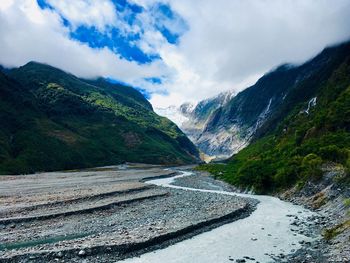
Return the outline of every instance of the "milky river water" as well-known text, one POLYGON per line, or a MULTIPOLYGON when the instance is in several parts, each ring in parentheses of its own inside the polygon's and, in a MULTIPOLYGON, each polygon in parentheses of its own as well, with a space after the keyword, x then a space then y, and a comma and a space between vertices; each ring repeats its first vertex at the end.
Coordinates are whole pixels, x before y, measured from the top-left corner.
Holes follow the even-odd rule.
POLYGON ((232 262, 232 260, 241 259, 245 256, 253 258, 257 261, 246 260, 248 262, 274 262, 270 255, 288 254, 300 247, 299 241, 311 241, 311 238, 304 236, 290 229, 299 229, 289 224, 295 219, 291 216, 298 216, 299 219, 306 221, 308 216, 314 215, 314 213, 300 206, 270 196, 243 194, 221 191, 196 189, 170 185, 177 178, 194 174, 188 171, 182 171, 181 175, 174 177, 149 181, 148 183, 164 187, 168 187, 190 191, 208 192, 254 198, 260 201, 255 211, 248 217, 224 225, 207 232, 198 235, 165 248, 141 255, 140 257, 130 258, 120 262, 127 263, 210 263, 232 262))

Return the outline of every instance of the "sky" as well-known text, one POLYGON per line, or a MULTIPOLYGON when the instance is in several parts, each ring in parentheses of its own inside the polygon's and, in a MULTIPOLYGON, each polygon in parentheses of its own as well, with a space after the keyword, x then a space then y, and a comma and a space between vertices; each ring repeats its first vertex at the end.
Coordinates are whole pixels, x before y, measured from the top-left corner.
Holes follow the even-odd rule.
POLYGON ((19 67, 30 61, 35 61, 49 64, 84 78, 94 78, 100 76, 135 87, 142 91, 155 107, 166 107, 170 105, 179 105, 184 102, 196 102, 228 90, 239 91, 251 85, 266 72, 283 63, 301 63, 313 57, 325 47, 350 39, 350 0, 178 0, 0 0, 0 64, 6 67, 19 67))

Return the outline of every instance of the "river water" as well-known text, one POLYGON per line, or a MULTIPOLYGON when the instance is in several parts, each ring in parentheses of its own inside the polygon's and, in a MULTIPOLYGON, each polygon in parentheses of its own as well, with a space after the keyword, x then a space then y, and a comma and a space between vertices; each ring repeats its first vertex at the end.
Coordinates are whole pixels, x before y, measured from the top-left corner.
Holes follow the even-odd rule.
POLYGON ((128 263, 211 263, 231 262, 246 256, 256 259, 255 261, 247 260, 247 262, 275 262, 270 255, 288 254, 301 247, 299 241, 311 241, 311 239, 290 229, 300 229, 290 225, 295 216, 304 221, 314 213, 304 208, 271 196, 240 194, 223 191, 194 189, 190 188, 171 185, 173 181, 180 177, 192 175, 194 173, 187 171, 182 171, 181 175, 174 177, 149 181, 148 183, 164 187, 168 187, 192 191, 210 192, 231 195, 254 198, 260 201, 255 211, 248 217, 222 226, 180 242, 166 248, 144 254, 139 257, 127 259, 121 262, 128 263))

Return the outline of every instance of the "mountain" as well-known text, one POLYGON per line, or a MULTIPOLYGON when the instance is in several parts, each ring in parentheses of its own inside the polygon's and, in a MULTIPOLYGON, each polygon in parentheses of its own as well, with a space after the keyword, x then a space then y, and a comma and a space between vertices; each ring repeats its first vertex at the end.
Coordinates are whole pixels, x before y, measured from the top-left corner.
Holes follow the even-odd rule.
POLYGON ((228 160, 227 164, 204 165, 201 169, 208 170, 231 183, 244 188, 249 188, 259 193, 267 193, 285 189, 296 184, 301 187, 308 181, 316 181, 322 179, 325 166, 336 166, 339 176, 335 179, 343 185, 350 186, 350 41, 338 46, 327 48, 313 59, 300 66, 282 66, 262 77, 255 85, 240 93, 225 106, 217 110, 214 117, 207 125, 209 131, 214 131, 221 127, 229 127, 233 125, 239 125, 243 138, 248 138, 252 142, 245 148, 228 160))
POLYGON ((130 87, 111 83, 101 78, 94 80, 81 79, 63 71, 48 65, 31 62, 21 67, 0 72, 0 174, 13 174, 68 169, 116 164, 127 161, 161 164, 179 164, 192 163, 198 160, 198 153, 195 147, 177 126, 169 120, 154 113, 152 106, 143 96, 140 92, 130 87))
MULTIPOLYGON (((317 73, 321 70, 324 70, 330 62, 336 56, 337 48, 328 48, 313 59, 299 66, 288 64, 284 64, 269 72, 261 78, 252 86, 246 89, 234 96, 228 96, 229 100, 222 99, 222 95, 199 103, 196 109, 195 117, 190 114, 188 123, 184 122, 180 127, 197 146, 200 150, 210 156, 217 157, 228 157, 242 149, 250 143, 257 133, 264 133, 267 127, 273 127, 281 118, 286 110, 281 110, 280 106, 289 103, 285 100, 291 93, 295 89, 307 80, 311 80, 313 76, 318 76, 320 82, 324 81, 324 75, 317 73), (207 107, 200 107, 207 104, 212 105, 208 114, 207 107), (201 116, 199 121, 196 116, 201 116)), ((309 98, 313 90, 312 86, 296 99, 304 99, 309 98)))
POLYGON ((181 127, 183 123, 188 121, 188 117, 183 114, 180 109, 181 108, 174 105, 171 105, 165 108, 155 108, 155 112, 161 116, 163 116, 169 119, 175 123, 180 127, 181 127))
POLYGON ((156 108, 155 110, 159 115, 164 116, 174 121, 198 148, 202 155, 202 159, 211 160, 212 156, 230 156, 232 152, 231 148, 232 144, 227 142, 227 140, 232 140, 235 134, 230 134, 223 132, 223 134, 216 133, 215 136, 208 136, 204 133, 208 121, 217 109, 223 106, 235 95, 233 91, 227 91, 216 96, 202 101, 196 104, 190 103, 184 103, 178 107, 173 105, 166 108, 156 108), (228 152, 228 155, 224 154, 228 152))
POLYGON ((189 104, 187 103, 180 106, 180 112, 188 119, 180 125, 180 127, 203 154, 209 157, 214 156, 226 156, 231 155, 233 145, 231 142, 235 136, 231 132, 226 130, 218 131, 214 135, 206 132, 208 124, 217 110, 225 106, 235 94, 231 91, 220 93, 220 94, 214 97, 201 101, 196 105, 189 104))

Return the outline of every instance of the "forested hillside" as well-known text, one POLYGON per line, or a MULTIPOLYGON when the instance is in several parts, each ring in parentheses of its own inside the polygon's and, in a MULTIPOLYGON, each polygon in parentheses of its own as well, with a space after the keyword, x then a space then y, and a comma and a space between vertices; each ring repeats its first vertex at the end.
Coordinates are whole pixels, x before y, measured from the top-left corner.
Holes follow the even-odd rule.
MULTIPOLYGON (((350 169, 350 42, 338 46, 326 49, 312 61, 318 61, 318 65, 301 79, 297 79, 294 85, 286 95, 283 101, 265 121, 263 125, 257 130, 251 144, 229 159, 227 164, 211 164, 202 166, 198 169, 207 170, 233 184, 245 188, 252 189, 258 193, 266 193, 285 189, 295 184, 302 186, 308 180, 318 181, 322 176, 321 166, 328 164, 336 165, 340 169, 344 170, 344 176, 338 179, 349 185, 350 181, 349 173, 350 169)), ((288 72, 292 73, 305 67, 308 62, 295 69, 286 71, 286 78, 289 79, 288 72)), ((283 81, 278 85, 284 85, 283 81)), ((287 81, 285 85, 291 85, 287 81)))
POLYGON ((180 164, 196 162, 198 154, 196 148, 178 128, 175 124, 168 120, 155 114, 150 103, 144 98, 142 94, 133 88, 117 84, 112 84, 101 78, 96 80, 84 80, 50 66, 31 62, 20 68, 0 71, 0 173, 6 174, 29 173, 39 171, 47 171, 117 164, 126 161, 165 164, 180 164))

